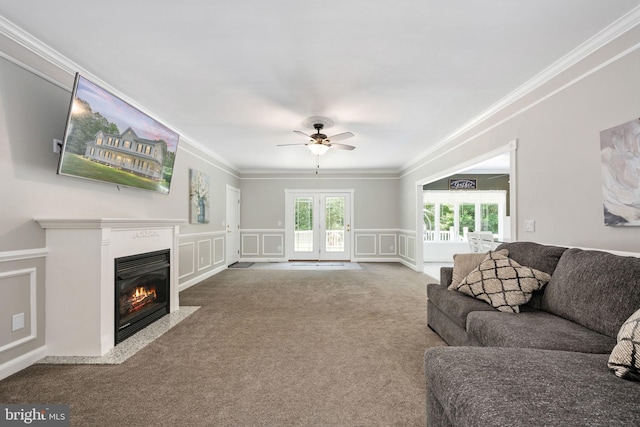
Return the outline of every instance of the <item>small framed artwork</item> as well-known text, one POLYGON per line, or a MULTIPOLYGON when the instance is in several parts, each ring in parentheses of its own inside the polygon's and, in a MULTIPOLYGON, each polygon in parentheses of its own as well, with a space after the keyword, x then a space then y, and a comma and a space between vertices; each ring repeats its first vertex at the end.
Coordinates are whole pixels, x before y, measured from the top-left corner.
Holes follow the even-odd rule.
POLYGON ((477 178, 465 178, 463 179, 449 179, 449 190, 477 190, 477 178))
POLYGON ((190 170, 190 223, 195 224, 205 224, 209 223, 209 193, 210 183, 209 176, 201 172, 191 169, 190 170))
POLYGON ((600 132, 600 151, 602 179, 604 222, 605 226, 640 226, 640 119, 636 119, 600 132))

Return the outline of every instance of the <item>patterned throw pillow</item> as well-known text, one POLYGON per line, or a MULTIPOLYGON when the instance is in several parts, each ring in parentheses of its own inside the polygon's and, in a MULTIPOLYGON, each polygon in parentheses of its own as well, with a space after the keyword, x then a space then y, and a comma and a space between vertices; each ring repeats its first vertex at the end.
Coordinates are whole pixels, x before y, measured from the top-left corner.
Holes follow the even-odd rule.
POLYGON ((613 370, 616 376, 629 380, 640 381, 640 308, 628 318, 623 324, 617 335, 617 344, 614 348, 610 356, 608 363, 609 368, 613 370))
MULTIPOLYGON (((454 254, 453 257, 454 262, 452 274, 452 280, 451 284, 456 286, 472 271, 479 266, 482 261, 486 258, 487 252, 482 253, 470 253, 454 254)), ((508 250, 504 249, 497 252, 507 256, 509 255, 508 250)))
POLYGON ((531 298, 533 292, 539 290, 549 282, 551 276, 546 273, 529 267, 523 266, 499 252, 489 252, 481 264, 464 278, 459 285, 450 285, 448 289, 456 290, 488 303, 499 311, 513 313, 519 313, 519 306, 528 302, 531 298))

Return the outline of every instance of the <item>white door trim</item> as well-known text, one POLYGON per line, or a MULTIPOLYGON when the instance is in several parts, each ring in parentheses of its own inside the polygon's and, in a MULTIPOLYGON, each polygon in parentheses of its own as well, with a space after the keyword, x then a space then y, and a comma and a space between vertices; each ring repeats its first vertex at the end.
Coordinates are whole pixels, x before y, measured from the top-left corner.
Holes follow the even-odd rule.
POLYGON ((241 200, 241 189, 226 184, 226 237, 225 241, 226 251, 226 265, 229 265, 239 261, 240 257, 240 222, 241 200))

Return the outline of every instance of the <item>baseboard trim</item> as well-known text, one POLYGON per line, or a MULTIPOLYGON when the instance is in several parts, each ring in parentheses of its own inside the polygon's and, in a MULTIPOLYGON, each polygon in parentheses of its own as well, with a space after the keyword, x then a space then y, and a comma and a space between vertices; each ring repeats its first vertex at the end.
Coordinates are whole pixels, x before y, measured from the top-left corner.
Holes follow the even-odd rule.
POLYGON ((277 262, 288 262, 290 261, 286 258, 281 258, 283 257, 277 258, 251 258, 241 257, 238 262, 256 262, 260 263, 277 262))
POLYGON ((227 269, 227 265, 222 266, 217 268, 209 271, 203 274, 193 278, 183 283, 179 284, 178 288, 178 292, 181 292, 199 283, 204 280, 217 274, 226 269, 227 269))
POLYGON ((36 349, 0 365, 0 381, 32 365, 47 355, 47 346, 43 346, 36 349))

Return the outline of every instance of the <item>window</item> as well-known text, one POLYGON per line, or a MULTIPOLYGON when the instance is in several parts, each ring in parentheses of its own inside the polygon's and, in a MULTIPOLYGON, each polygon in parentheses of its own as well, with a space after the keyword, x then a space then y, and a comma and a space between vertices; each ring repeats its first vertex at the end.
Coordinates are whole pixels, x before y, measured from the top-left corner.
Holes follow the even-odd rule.
POLYGON ((467 232, 473 232, 477 230, 475 228, 476 204, 464 203, 459 205, 459 222, 458 235, 465 236, 467 232))
POLYGON ((498 234, 499 226, 499 205, 496 203, 485 203, 480 205, 481 213, 481 231, 491 231, 494 235, 498 234))
POLYGON ((425 203, 423 211, 423 218, 425 226, 425 240, 431 241, 435 240, 435 211, 436 205, 432 203, 425 203))
POLYGON ((437 223, 439 226, 439 237, 435 240, 452 240, 455 218, 455 209, 454 205, 450 204, 439 204, 439 220, 437 223))
POLYGON ((506 191, 501 190, 487 191, 433 191, 424 191, 423 217, 424 221, 424 241, 433 242, 456 242, 466 241, 466 233, 476 231, 490 231, 498 238, 502 238, 505 234, 506 191))

